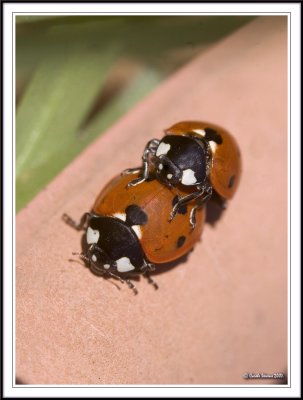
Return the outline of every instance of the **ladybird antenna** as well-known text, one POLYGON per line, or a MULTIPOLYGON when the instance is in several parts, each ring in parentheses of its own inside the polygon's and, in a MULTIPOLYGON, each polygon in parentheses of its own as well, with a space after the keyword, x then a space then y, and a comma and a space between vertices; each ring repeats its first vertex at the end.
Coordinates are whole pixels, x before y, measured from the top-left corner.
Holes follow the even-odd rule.
POLYGON ((90 264, 90 267, 92 271, 101 275, 104 275, 105 273, 105 271, 101 268, 96 265, 92 260, 89 260, 90 264))
POLYGON ((84 260, 85 261, 90 262, 90 260, 87 256, 82 253, 74 252, 72 252, 72 255, 78 255, 80 259, 84 260))

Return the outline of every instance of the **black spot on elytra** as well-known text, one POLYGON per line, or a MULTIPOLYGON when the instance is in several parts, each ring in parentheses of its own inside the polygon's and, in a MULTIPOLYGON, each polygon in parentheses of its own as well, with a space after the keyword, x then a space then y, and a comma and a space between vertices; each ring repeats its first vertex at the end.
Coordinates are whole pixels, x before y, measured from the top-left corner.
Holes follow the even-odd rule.
POLYGON ((217 133, 218 132, 211 128, 205 128, 204 130, 206 134, 205 135, 205 139, 209 141, 213 141, 218 144, 222 144, 223 140, 221 135, 217 133))
POLYGON ((228 188, 232 188, 234 184, 235 180, 235 175, 234 175, 230 177, 228 185, 228 188))
MULTIPOLYGON (((186 205, 182 205, 178 207, 177 212, 177 213, 182 214, 183 214, 183 215, 187 213, 187 207, 186 205)), ((174 207, 178 202, 179 198, 177 194, 172 201, 172 206, 174 207)))
POLYGON ((125 211, 126 215, 126 224, 130 226, 135 225, 144 225, 147 223, 148 219, 147 215, 142 209, 142 208, 136 205, 129 205, 126 209, 125 211))
POLYGON ((177 248, 179 248, 185 243, 186 237, 184 236, 180 236, 177 241, 177 248))

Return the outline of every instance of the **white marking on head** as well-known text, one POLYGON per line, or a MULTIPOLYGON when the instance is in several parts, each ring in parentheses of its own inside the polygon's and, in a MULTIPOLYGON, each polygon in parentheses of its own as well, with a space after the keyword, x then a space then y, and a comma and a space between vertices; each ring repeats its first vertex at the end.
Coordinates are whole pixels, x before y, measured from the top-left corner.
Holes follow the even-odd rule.
POLYGON ((167 178, 170 179, 174 176, 171 174, 167 174, 167 178))
POLYGON ((203 136, 203 138, 206 134, 205 130, 200 129, 196 129, 193 131, 199 135, 203 136))
POLYGON ((122 257, 116 261, 117 265, 117 270, 120 272, 127 272, 132 270, 136 268, 131 264, 129 257, 122 257))
POLYGON ((161 162, 158 166, 158 169, 161 170, 163 169, 163 165, 161 162))
POLYGON ((160 156, 166 154, 167 154, 171 147, 171 145, 169 144, 167 144, 163 142, 161 143, 160 143, 158 147, 156 152, 156 156, 160 156))
POLYGON ((95 254, 93 254, 92 257, 91 257, 93 262, 96 262, 97 260, 97 258, 95 254))
POLYGON ((140 225, 134 225, 130 228, 132 228, 136 234, 139 240, 140 239, 142 238, 142 231, 140 225))
POLYGON ((90 227, 88 227, 86 235, 86 239, 88 244, 90 244, 97 243, 99 239, 100 235, 100 232, 98 230, 94 230, 90 227))
POLYGON ((209 145, 213 154, 214 154, 217 148, 217 143, 213 141, 209 141, 209 145))
POLYGON ((110 265, 108 264, 104 264, 103 268, 104 266, 104 269, 109 269, 110 267, 110 265))
POLYGON ((124 213, 115 213, 114 212, 113 217, 115 217, 123 221, 126 221, 126 214, 124 213))
POLYGON ((197 180, 194 175, 194 171, 191 169, 187 169, 183 171, 182 178, 181 180, 182 184, 190 186, 191 185, 195 184, 197 181, 197 180))

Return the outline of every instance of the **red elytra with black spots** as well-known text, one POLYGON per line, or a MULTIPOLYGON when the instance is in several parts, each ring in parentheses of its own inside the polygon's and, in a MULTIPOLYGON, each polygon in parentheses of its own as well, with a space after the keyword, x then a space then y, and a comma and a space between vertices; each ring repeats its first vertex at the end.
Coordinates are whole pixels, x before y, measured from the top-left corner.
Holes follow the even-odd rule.
POLYGON ((179 135, 184 136, 188 135, 193 136, 199 139, 206 140, 210 143, 211 159, 209 178, 212 188, 224 199, 231 199, 237 190, 241 175, 242 166, 240 150, 236 141, 228 131, 221 127, 212 123, 197 121, 183 121, 175 124, 169 128, 164 130, 166 135, 179 135))
POLYGON ((137 235, 147 259, 151 262, 157 264, 165 263, 176 260, 189 252, 200 239, 204 224, 205 218, 205 208, 198 208, 196 214, 196 224, 195 229, 192 229, 189 218, 191 210, 195 205, 194 201, 180 208, 177 214, 173 220, 169 222, 170 213, 179 196, 184 196, 189 193, 187 187, 182 191, 170 188, 162 184, 156 179, 151 178, 139 185, 127 188, 127 184, 140 176, 136 173, 127 175, 120 175, 111 180, 99 194, 92 209, 94 214, 119 218, 124 221, 133 228, 137 235))

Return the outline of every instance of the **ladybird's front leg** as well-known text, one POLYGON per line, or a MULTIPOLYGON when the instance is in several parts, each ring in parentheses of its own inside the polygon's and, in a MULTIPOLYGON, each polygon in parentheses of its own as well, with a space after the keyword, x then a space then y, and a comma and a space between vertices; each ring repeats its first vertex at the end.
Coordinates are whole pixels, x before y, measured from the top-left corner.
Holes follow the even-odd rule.
POLYGON ((196 213, 199 206, 197 206, 197 205, 193 207, 190 213, 190 220, 191 230, 193 231, 195 229, 196 225, 196 213))
POLYGON ((155 266, 154 264, 149 262, 145 260, 143 261, 145 262, 144 264, 141 268, 142 275, 147 279, 148 283, 152 284, 156 290, 159 288, 158 284, 150 277, 149 272, 155 270, 155 266))
POLYGON ((159 288, 158 284, 150 277, 148 270, 146 270, 142 273, 143 277, 145 277, 147 279, 148 283, 153 285, 155 290, 158 290, 159 288))
POLYGON ((134 284, 132 283, 130 279, 126 278, 122 278, 122 277, 109 271, 105 271, 107 272, 105 273, 112 277, 118 279, 122 284, 127 283, 128 287, 133 291, 134 295, 137 295, 138 293, 138 291, 134 284))
POLYGON ((156 152, 160 142, 158 139, 151 139, 147 144, 144 150, 142 158, 143 164, 143 173, 141 177, 132 181, 128 183, 127 187, 132 187, 137 185, 143 182, 148 179, 150 170, 151 163, 150 156, 154 155, 156 152))
POLYGON ((142 167, 136 167, 134 168, 130 168, 123 171, 122 171, 121 175, 123 176, 125 175, 134 174, 138 173, 142 171, 142 167))
POLYGON ((131 280, 127 278, 123 278, 115 274, 111 273, 109 273, 110 275, 119 279, 121 281, 119 282, 125 283, 127 284, 129 288, 133 291, 134 295, 137 295, 138 293, 138 291, 136 287, 131 281, 131 280))
POLYGON ((133 291, 134 295, 137 295, 138 293, 138 291, 136 287, 131 281, 130 279, 124 279, 124 280, 127 284, 129 288, 133 291))

